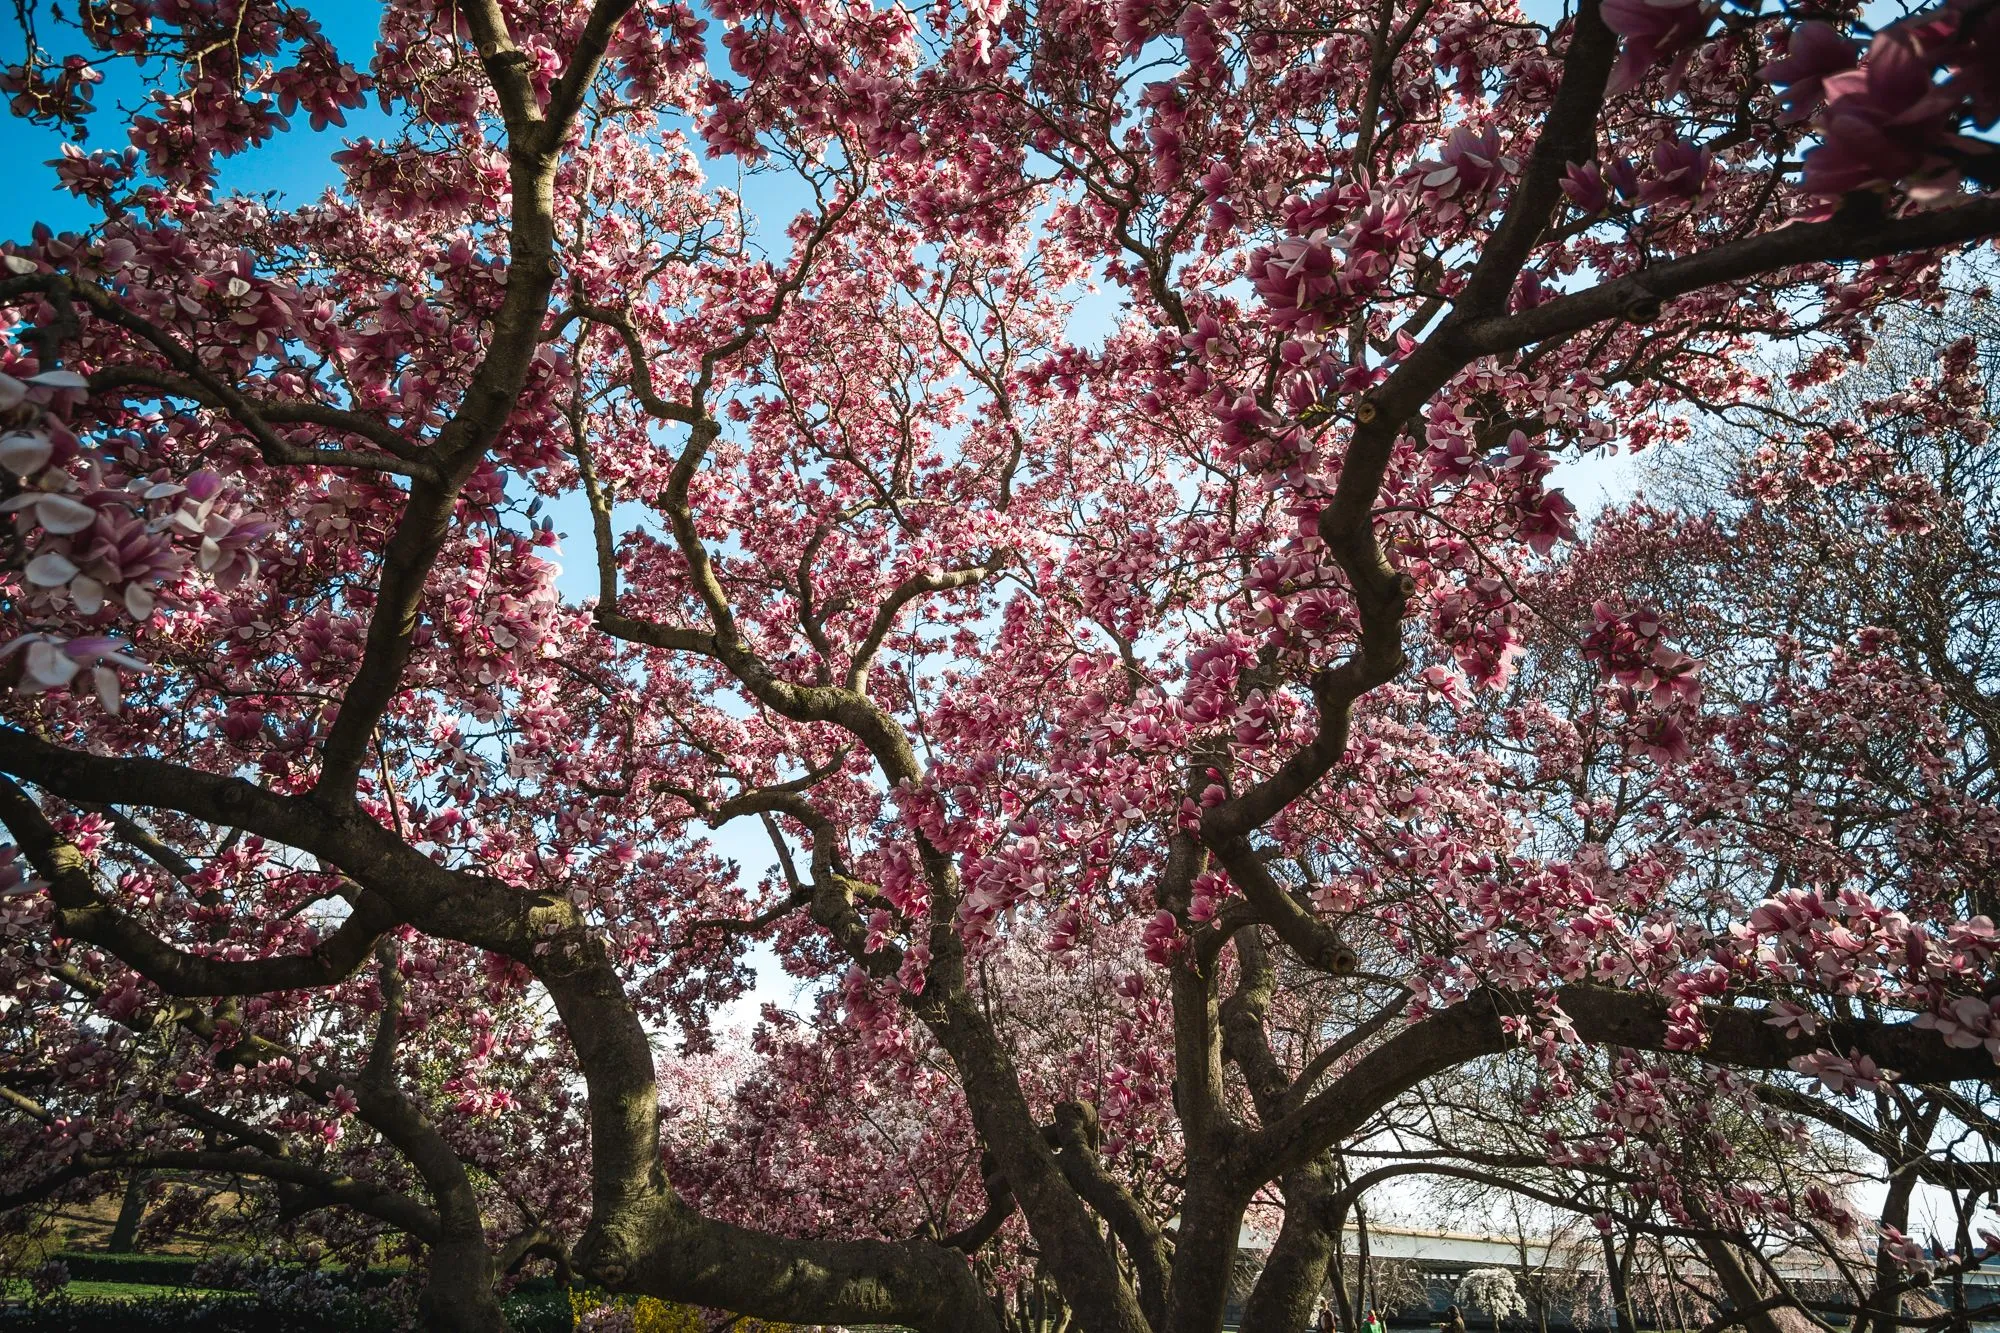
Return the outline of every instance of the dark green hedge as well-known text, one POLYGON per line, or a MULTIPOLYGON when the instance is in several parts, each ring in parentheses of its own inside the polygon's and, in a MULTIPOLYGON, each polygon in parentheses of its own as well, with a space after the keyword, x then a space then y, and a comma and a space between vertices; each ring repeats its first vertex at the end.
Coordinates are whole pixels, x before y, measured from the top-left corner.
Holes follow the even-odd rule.
POLYGON ((0 1310, 0 1330, 10 1333, 335 1333, 393 1333, 390 1321, 357 1320, 353 1311, 327 1311, 322 1318, 290 1309, 277 1316, 255 1297, 174 1294, 141 1300, 72 1299, 59 1296, 47 1301, 0 1310))
MULTIPOLYGON (((59 1294, 39 1303, 0 1304, 0 1333, 398 1333, 408 1322, 395 1308, 357 1294, 339 1293, 323 1304, 273 1303, 252 1294, 176 1291, 142 1299, 74 1298, 59 1294)), ((571 1333, 574 1322, 567 1293, 546 1279, 524 1283, 502 1300, 514 1333, 571 1333)), ((135 1265, 90 1280, 145 1282, 135 1265)), ((182 1280, 192 1264, 183 1266, 179 1274, 159 1286, 182 1280)), ((375 1285, 399 1276, 393 1271, 379 1275, 375 1285)))
MULTIPOLYGON (((62 1251, 48 1257, 64 1264, 72 1280, 120 1282, 183 1288, 192 1284, 194 1269, 204 1261, 201 1257, 184 1255, 122 1254, 88 1251, 62 1251)), ((406 1275, 402 1269, 378 1268, 357 1273, 344 1269, 325 1270, 339 1276, 342 1282, 365 1288, 383 1286, 406 1275)), ((277 1265, 281 1270, 304 1272, 300 1265, 277 1265)))

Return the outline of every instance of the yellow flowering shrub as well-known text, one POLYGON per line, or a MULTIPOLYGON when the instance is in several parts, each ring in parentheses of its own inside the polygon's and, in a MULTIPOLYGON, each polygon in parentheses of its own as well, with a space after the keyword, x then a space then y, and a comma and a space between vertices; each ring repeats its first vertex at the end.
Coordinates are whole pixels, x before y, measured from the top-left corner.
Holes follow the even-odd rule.
MULTIPOLYGON (((697 1307, 666 1302, 650 1297, 609 1296, 601 1292, 572 1288, 569 1297, 573 1320, 580 1325, 589 1317, 611 1311, 629 1311, 631 1333, 708 1333, 709 1326, 697 1307)), ((807 1333, 802 1326, 744 1318, 731 1327, 731 1333, 807 1333)))

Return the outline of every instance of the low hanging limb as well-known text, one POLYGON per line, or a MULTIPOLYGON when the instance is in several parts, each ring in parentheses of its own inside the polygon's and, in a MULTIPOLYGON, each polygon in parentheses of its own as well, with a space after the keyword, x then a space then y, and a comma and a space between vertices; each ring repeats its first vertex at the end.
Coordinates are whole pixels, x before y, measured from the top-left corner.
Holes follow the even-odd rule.
POLYGON ((321 1170, 301 1161, 246 1151, 182 1150, 123 1153, 79 1153, 44 1177, 20 1189, 0 1195, 0 1212, 40 1201, 71 1182, 104 1172, 141 1170, 176 1171, 262 1178, 303 1190, 316 1199, 314 1206, 340 1205, 391 1223, 423 1241, 435 1235, 438 1222, 434 1213, 401 1194, 321 1170))
MULTIPOLYGON (((326 1197, 388 1221, 430 1244, 453 1228, 477 1227, 478 1217, 464 1168, 435 1128, 398 1088, 366 1073, 352 1081, 359 1117, 399 1150, 421 1176, 439 1206, 435 1212, 401 1194, 340 1178, 343 1188, 326 1197)), ((316 1072, 297 1060, 296 1053, 261 1036, 245 1035, 234 1045, 217 1051, 218 1062, 260 1063, 282 1058, 296 1062, 302 1072, 295 1085, 300 1094, 327 1104, 343 1081, 337 1073, 316 1072)), ((284 1164, 267 1171, 230 1168, 318 1189, 316 1180, 297 1179, 281 1143, 272 1151, 264 1146, 275 1141, 252 1128, 248 1137, 233 1118, 205 1109, 189 1118, 244 1139, 259 1151, 230 1159, 240 1163, 252 1159, 284 1164)), ((212 1047, 223 1029, 214 1017, 192 1006, 175 1004, 169 1013, 173 1024, 212 1047)), ((385 981, 385 1013, 392 1021, 379 1027, 369 1060, 379 1076, 393 1047, 394 980, 385 981)), ((95 998, 105 993, 103 984, 69 966, 59 964, 48 968, 49 973, 80 993, 95 998)), ((123 1164, 152 1169, 224 1169, 162 1160, 123 1164)), ((130 1018, 116 1021, 136 1032, 147 1025, 130 1018)))
POLYGON ((350 913, 335 930, 308 953, 244 960, 222 960, 185 952, 160 939, 98 890, 88 860, 56 831, 33 798, 11 778, 0 776, 0 819, 46 884, 63 932, 107 949, 163 991, 180 996, 237 996, 329 986, 348 979, 360 968, 383 935, 400 923, 400 916, 386 899, 364 889, 354 897, 350 913))
POLYGON ((561 1237, 544 1223, 536 1221, 503 1242, 496 1256, 496 1267, 505 1274, 513 1275, 530 1259, 539 1258, 548 1260, 556 1267, 556 1283, 565 1288, 571 1285, 573 1277, 568 1250, 561 1237))

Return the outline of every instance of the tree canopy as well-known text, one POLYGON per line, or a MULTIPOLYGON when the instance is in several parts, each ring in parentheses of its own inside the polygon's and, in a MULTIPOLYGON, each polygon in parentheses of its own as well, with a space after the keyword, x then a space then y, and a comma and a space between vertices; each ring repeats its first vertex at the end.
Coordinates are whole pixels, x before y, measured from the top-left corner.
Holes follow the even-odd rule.
MULTIPOLYGON (((1976 1127, 1999 1052, 1989 422, 1999 349, 1978 257, 2000 231, 2000 7, 1961 0, 1886 21, 1872 6, 1583 0, 1559 14, 1497 0, 1055 0, 1010 4, 389 0, 373 51, 338 51, 303 8, 276 0, 21 5, 28 58, 3 73, 14 114, 66 132, 54 175, 98 220, 0 246, 0 604, 3 608, 0 1204, 23 1205, 138 1170, 268 1182, 262 1225, 421 1254, 436 1328, 498 1330, 503 1275, 544 1258, 606 1287, 775 1319, 992 1330, 1031 1274, 1091 1333, 1210 1333, 1220 1327, 1246 1214, 1274 1228, 1245 1326, 1303 1328, 1354 1197, 1346 1158, 1412 1090, 1500 1062, 1518 1071, 1520 1124, 1589 1098, 1593 1123, 1550 1120, 1539 1162, 1639 1182, 1652 1224, 1708 1235, 1853 1233, 1851 1205, 1732 1153, 1727 1121, 1885 1133, 1842 1098, 1922 1089, 1976 1127), (306 203, 222 191, 222 161, 373 104, 394 128, 336 151, 340 187, 306 203), (1551 474, 1576 459, 1640 450, 1696 460, 1667 496, 1581 520, 1551 474), (752 939, 814 987, 811 1014, 767 1016, 751 1049, 711 1052, 710 1014, 745 990, 752 939), (711 841, 735 820, 769 832, 773 869, 745 876, 711 841), (556 514, 596 585, 588 597, 559 586, 556 514)), ((1990 1196, 1993 1171, 1929 1155, 1916 1156, 1990 1196)))

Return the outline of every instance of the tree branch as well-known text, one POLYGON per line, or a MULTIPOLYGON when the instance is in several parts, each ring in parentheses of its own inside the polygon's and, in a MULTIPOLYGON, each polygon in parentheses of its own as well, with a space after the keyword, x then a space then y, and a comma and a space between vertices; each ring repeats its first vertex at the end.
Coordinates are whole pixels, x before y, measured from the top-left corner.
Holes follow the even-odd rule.
MULTIPOLYGON (((1378 1110, 1425 1079, 1476 1058, 1502 1052, 1515 1042, 1502 1024, 1503 1016, 1532 1016, 1536 1011, 1534 998, 1486 989, 1412 1024, 1366 1053, 1345 1073, 1294 1110, 1249 1138, 1240 1153, 1243 1173, 1259 1182, 1273 1179, 1360 1128, 1378 1110)), ((1764 1011, 1705 1004, 1700 1015, 1709 1035, 1698 1056, 1715 1064, 1756 1069, 1786 1069, 1792 1060, 1826 1049, 1863 1054, 1910 1081, 1923 1083, 1995 1078, 1996 1064, 1983 1049, 1961 1050, 1948 1046, 1936 1032, 1912 1024, 1860 1019, 1828 1020, 1825 1032, 1814 1038, 1794 1038, 1768 1023, 1764 1011)), ((1662 996, 1590 986, 1566 986, 1553 995, 1580 1039, 1592 1044, 1667 1051, 1668 1001, 1662 996)))
POLYGON ((1454 340, 1468 357, 1508 352, 1615 318, 1643 318, 1660 303, 1688 293, 1802 265, 1860 261, 1901 253, 1954 247, 2000 234, 2000 196, 1991 196, 1890 221, 1861 208, 1847 207, 1825 221, 1792 224, 1682 258, 1661 262, 1579 292, 1558 296, 1527 311, 1472 319, 1453 330, 1454 340))
POLYGON ((184 996, 246 995, 329 986, 353 976, 378 939, 401 921, 390 902, 363 889, 339 927, 308 954, 241 960, 215 959, 184 952, 160 939, 99 892, 88 863, 76 848, 60 838, 34 801, 13 780, 0 776, 0 819, 46 882, 62 931, 101 946, 167 993, 184 996))

